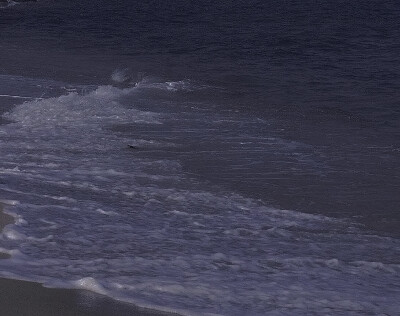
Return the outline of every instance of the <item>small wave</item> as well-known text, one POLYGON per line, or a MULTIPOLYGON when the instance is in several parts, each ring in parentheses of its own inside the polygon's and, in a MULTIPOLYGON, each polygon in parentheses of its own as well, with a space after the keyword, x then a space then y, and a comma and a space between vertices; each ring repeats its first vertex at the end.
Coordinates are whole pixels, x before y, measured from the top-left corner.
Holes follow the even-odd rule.
POLYGON ((60 97, 30 101, 18 106, 11 112, 4 115, 4 117, 21 124, 25 127, 42 129, 58 126, 63 126, 71 128, 79 126, 85 129, 90 126, 94 127, 96 124, 98 127, 107 122, 111 123, 132 122, 155 123, 157 115, 156 113, 145 112, 132 109, 127 109, 123 107, 118 103, 118 99, 133 92, 133 88, 120 89, 112 86, 100 86, 95 90, 86 94, 81 95, 76 92, 69 93, 60 97))
POLYGON ((8 0, 6 1, 0 2, 0 9, 2 9, 13 6, 19 4, 29 2, 37 2, 37 0, 8 0))
POLYGON ((4 9, 15 5, 19 3, 16 2, 11 0, 7 0, 6 2, 0 2, 0 9, 4 9))
POLYGON ((123 68, 125 69, 117 69, 112 73, 111 77, 112 81, 118 84, 132 85, 136 85, 137 82, 138 81, 133 79, 133 75, 129 69, 127 68, 123 68))
POLYGON ((97 281, 94 278, 90 277, 86 277, 73 282, 73 283, 77 288, 82 289, 88 290, 94 292, 104 295, 108 294, 107 293, 107 292, 103 286, 97 281))
POLYGON ((171 92, 191 92, 204 89, 211 88, 210 86, 199 83, 189 79, 185 79, 176 81, 159 81, 152 78, 145 78, 137 83, 136 86, 143 89, 157 89, 166 91, 171 92))
POLYGON ((136 87, 142 89, 153 89, 166 91, 171 92, 189 92, 211 88, 210 86, 200 83, 190 79, 183 79, 174 81, 166 80, 152 76, 147 75, 141 72, 135 74, 128 68, 121 69, 117 69, 112 73, 111 78, 112 82, 118 87, 122 88, 131 87, 136 87))

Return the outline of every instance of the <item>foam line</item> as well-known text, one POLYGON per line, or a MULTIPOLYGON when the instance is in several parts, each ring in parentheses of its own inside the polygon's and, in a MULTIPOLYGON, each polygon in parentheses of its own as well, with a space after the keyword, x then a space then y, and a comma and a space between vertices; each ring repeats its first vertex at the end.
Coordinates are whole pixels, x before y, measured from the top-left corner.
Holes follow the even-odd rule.
POLYGON ((18 99, 36 100, 42 100, 45 98, 37 97, 30 97, 14 95, 2 94, 0 94, 0 97, 19 98, 18 99))

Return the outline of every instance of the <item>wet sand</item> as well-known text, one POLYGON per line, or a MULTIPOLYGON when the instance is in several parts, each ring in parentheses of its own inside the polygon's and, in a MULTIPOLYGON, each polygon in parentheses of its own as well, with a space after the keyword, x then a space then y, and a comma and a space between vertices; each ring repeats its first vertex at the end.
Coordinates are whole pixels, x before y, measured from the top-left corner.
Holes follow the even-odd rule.
MULTIPOLYGON (((179 316, 175 313, 160 312, 155 310, 141 308, 134 305, 114 300, 108 297, 84 290, 60 289, 55 289, 45 288, 40 284, 32 282, 23 281, 0 278, 0 315, 9 316, 126 316, 179 316)), ((0 204, 0 229, 2 229, 7 225, 13 223, 13 218, 3 212, 3 205, 0 204)), ((9 255, 3 254, 0 258, 6 259, 9 255)))

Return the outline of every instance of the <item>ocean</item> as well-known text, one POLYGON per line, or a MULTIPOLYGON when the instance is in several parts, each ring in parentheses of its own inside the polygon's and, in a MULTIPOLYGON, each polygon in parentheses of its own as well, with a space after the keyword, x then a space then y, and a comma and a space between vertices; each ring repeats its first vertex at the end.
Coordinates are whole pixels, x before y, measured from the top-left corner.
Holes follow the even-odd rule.
POLYGON ((36 281, 48 287, 88 289, 126 302, 187 315, 396 315, 399 309, 400 283, 400 46, 400 3, 389 0, 340 1, 336 0, 136 1, 132 0, 60 1, 41 0, 26 3, 0 2, 0 200, 7 205, 6 211, 15 218, 15 224, 7 226, 0 236, 0 250, 11 257, 0 261, 1 277, 36 281))

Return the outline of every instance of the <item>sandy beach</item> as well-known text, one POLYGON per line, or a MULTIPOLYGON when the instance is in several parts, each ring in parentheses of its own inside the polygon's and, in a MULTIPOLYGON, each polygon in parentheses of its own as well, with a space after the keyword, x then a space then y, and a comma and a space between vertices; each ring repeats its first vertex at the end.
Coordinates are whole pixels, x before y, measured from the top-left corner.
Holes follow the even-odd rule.
MULTIPOLYGON (((83 290, 55 289, 45 288, 40 284, 32 282, 23 281, 0 278, 0 305, 1 315, 8 316, 106 316, 110 315, 117 316, 132 316, 136 315, 145 316, 158 316, 177 315, 179 314, 161 312, 154 310, 141 308, 131 304, 120 302, 104 296, 88 291, 83 290)), ((6 225, 13 223, 13 218, 3 212, 3 205, 0 204, 0 227, 1 231, 6 225)), ((5 259, 9 256, 5 254, 0 255, 0 259, 5 259)))

